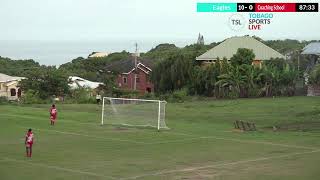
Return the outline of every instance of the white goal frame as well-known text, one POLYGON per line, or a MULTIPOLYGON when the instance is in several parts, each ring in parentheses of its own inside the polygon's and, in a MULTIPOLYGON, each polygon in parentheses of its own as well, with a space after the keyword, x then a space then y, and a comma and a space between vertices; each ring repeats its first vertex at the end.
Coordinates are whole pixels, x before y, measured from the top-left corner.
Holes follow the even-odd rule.
MULTIPOLYGON (((154 102, 158 103, 158 117, 157 128, 159 132, 160 129, 160 125, 161 117, 160 119, 161 113, 161 103, 163 103, 167 104, 167 102, 166 101, 156 100, 141 99, 123 98, 104 97, 103 96, 102 106, 101 123, 101 125, 104 125, 105 103, 105 99, 108 99, 109 101, 114 100, 124 100, 135 101, 150 102, 154 102)), ((164 107, 164 118, 165 116, 165 105, 164 107)))

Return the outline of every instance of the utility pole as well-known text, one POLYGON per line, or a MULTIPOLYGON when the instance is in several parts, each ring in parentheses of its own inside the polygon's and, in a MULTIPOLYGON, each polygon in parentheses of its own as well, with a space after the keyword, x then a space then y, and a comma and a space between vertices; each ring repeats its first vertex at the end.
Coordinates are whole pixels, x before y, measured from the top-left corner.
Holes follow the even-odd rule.
POLYGON ((298 51, 298 73, 300 70, 300 51, 298 51))
POLYGON ((135 69, 134 74, 134 90, 136 90, 136 86, 137 82, 136 83, 137 79, 137 63, 138 49, 138 45, 139 44, 135 43, 135 48, 134 61, 134 65, 135 69))

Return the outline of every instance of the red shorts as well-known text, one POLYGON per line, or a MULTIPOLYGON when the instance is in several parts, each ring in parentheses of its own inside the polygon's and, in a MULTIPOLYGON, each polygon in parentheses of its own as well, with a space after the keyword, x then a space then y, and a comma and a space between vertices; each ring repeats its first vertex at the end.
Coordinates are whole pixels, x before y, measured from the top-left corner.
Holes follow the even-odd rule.
POLYGON ((50 116, 51 121, 55 121, 56 120, 56 116, 50 116))
POLYGON ((33 142, 27 142, 26 145, 26 147, 30 147, 31 148, 33 144, 33 142))

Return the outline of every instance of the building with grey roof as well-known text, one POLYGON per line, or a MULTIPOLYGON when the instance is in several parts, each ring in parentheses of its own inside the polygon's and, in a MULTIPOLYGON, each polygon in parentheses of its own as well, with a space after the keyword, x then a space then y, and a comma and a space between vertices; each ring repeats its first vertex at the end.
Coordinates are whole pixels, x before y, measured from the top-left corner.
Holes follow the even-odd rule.
POLYGON ((303 55, 309 56, 309 62, 308 66, 306 70, 306 72, 309 72, 314 66, 320 62, 320 42, 314 42, 312 43, 311 43, 304 47, 302 52, 300 53, 303 55))
POLYGON ((213 63, 218 59, 222 60, 221 59, 225 58, 229 60, 236 53, 239 48, 245 48, 253 50, 255 57, 253 64, 257 65, 261 65, 262 61, 269 60, 273 58, 281 58, 285 59, 285 56, 273 49, 261 42, 252 37, 248 36, 242 36, 240 37, 232 37, 225 40, 218 45, 209 50, 205 53, 196 58, 196 60, 201 62, 202 63, 213 63))
POLYGON ((307 46, 303 48, 303 50, 301 54, 308 55, 315 55, 320 56, 320 42, 314 42, 307 45, 307 46))
MULTIPOLYGON (((303 51, 300 53, 303 55, 308 56, 308 61, 309 59, 308 65, 304 73, 305 83, 307 86, 309 78, 309 74, 314 67, 318 64, 320 63, 320 42, 312 42, 303 48, 303 51)), ((308 89, 308 95, 316 94, 320 96, 320 87, 317 87, 317 89, 311 89, 314 87, 309 86, 308 89), (314 93, 318 91, 319 93, 314 93)))

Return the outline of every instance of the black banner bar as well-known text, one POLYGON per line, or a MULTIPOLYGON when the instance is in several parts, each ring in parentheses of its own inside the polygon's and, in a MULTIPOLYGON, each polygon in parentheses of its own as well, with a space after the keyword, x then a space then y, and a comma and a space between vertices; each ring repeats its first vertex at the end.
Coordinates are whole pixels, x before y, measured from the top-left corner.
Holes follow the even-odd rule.
POLYGON ((255 12, 255 3, 237 3, 237 12, 255 12))
POLYGON ((319 12, 319 4, 317 3, 296 3, 296 12, 319 12))

